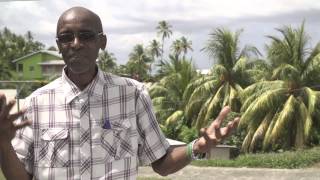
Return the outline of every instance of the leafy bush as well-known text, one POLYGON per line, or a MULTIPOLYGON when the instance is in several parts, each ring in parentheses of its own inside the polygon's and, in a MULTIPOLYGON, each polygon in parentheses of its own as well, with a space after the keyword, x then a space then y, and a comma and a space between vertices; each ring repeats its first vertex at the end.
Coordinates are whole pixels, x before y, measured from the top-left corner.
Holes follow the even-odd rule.
POLYGON ((203 166, 226 167, 247 167, 270 168, 286 168, 290 169, 297 168, 302 168, 310 166, 320 161, 320 147, 313 147, 315 148, 293 151, 289 151, 281 153, 275 153, 255 154, 251 154, 241 155, 237 158, 233 160, 200 160, 192 162, 192 165, 199 166, 203 166))

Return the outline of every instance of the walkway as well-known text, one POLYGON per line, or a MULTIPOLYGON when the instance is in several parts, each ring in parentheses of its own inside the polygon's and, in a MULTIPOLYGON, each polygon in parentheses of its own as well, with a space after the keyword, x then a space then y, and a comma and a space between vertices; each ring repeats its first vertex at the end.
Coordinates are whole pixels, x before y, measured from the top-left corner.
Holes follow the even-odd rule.
POLYGON ((166 177, 162 177, 158 175, 153 172, 151 167, 139 167, 139 176, 142 180, 145 177, 162 178, 166 180, 227 180, 320 180, 320 169, 316 168, 300 169, 273 169, 251 168, 231 168, 209 167, 197 167, 189 165, 185 168, 181 170, 174 174, 170 175, 166 177))

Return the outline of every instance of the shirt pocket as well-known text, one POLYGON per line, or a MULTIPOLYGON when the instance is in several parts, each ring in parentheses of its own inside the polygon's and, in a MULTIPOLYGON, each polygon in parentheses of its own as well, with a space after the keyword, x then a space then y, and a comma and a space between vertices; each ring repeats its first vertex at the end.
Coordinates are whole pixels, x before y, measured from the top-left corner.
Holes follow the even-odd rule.
POLYGON ((111 129, 102 129, 101 137, 100 142, 101 142, 101 146, 107 153, 108 154, 105 159, 106 161, 104 162, 111 162, 109 161, 124 159, 124 158, 134 156, 134 152, 132 144, 131 129, 131 124, 129 120, 130 119, 124 119, 122 122, 118 121, 114 121, 110 122, 111 126, 111 129))
POLYGON ((69 130, 64 128, 52 128, 48 129, 42 129, 40 133, 41 133, 41 138, 39 148, 38 160, 39 162, 38 163, 40 167, 65 167, 69 166, 70 163, 69 158, 69 130))

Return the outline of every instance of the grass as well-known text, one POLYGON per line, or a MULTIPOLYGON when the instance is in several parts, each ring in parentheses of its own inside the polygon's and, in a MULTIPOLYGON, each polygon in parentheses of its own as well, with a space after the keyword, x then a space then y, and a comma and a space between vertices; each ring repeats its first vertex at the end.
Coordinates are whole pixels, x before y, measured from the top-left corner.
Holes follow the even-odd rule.
POLYGON ((320 162, 320 147, 314 147, 314 148, 302 150, 295 151, 291 151, 280 153, 273 153, 255 154, 241 155, 237 158, 233 160, 201 160, 192 162, 192 165, 198 166, 225 167, 244 167, 267 168, 284 168, 288 169, 309 167, 319 162, 320 162))
MULTIPOLYGON (((320 146, 309 149, 295 151, 291 151, 280 153, 273 153, 255 154, 241 155, 234 160, 200 160, 192 162, 192 165, 198 166, 215 167, 241 167, 264 168, 284 168, 288 169, 299 168, 303 168, 312 166, 320 162, 320 146)), ((168 178, 148 177, 138 177, 137 180, 172 180, 168 178)), ((3 176, 1 169, 0 172, 0 180, 6 180, 3 176)))

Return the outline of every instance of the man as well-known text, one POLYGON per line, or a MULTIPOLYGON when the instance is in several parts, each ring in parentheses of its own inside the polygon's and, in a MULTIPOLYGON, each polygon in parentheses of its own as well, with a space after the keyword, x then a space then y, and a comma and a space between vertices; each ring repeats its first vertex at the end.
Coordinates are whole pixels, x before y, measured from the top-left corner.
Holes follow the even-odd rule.
POLYGON ((99 49, 105 49, 107 40, 106 36, 103 32, 100 18, 94 13, 87 9, 80 7, 73 7, 62 14, 57 23, 57 45, 66 65, 60 78, 34 92, 26 100, 26 110, 21 111, 14 114, 8 114, 14 104, 14 100, 7 103, 4 95, 0 95, 1 104, 0 121, 0 147, 1 167, 7 179, 19 180, 30 179, 51 179, 55 180, 70 179, 136 179, 138 164, 151 164, 154 171, 164 176, 177 171, 190 163, 195 154, 207 152, 213 146, 229 135, 232 130, 236 128, 239 118, 232 121, 224 128, 220 128, 221 123, 231 109, 225 107, 215 121, 207 128, 202 130, 202 136, 187 146, 174 148, 170 148, 155 119, 150 98, 143 85, 134 80, 103 73, 98 69, 95 62, 98 55, 99 49), (26 120, 14 122, 23 113, 26 120))

